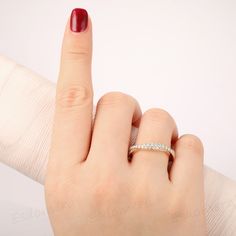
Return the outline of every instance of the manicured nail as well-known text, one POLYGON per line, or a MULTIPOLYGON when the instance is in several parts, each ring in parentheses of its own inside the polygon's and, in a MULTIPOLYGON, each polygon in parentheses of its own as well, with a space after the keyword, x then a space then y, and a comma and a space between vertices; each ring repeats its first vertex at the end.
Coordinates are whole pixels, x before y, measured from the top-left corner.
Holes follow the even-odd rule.
POLYGON ((70 25, 71 31, 76 32, 82 32, 86 30, 88 23, 88 14, 86 10, 84 9, 79 8, 74 8, 71 14, 70 23, 70 25))

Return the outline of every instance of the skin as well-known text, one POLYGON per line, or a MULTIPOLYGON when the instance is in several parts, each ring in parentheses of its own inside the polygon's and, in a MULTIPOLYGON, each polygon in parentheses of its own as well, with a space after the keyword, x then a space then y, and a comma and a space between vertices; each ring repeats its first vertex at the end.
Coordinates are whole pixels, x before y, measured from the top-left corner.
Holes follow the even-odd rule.
POLYGON ((206 229, 204 209, 203 168, 203 146, 200 140, 194 135, 184 135, 179 138, 175 122, 171 116, 165 111, 157 108, 150 109, 142 113, 138 103, 133 97, 119 92, 110 92, 101 97, 97 104, 97 109, 94 123, 92 122, 93 92, 91 76, 92 46, 92 26, 90 17, 86 31, 79 33, 71 33, 68 20, 63 41, 59 79, 57 84, 56 105, 51 147, 45 185, 45 197, 51 225, 56 236, 103 235, 162 235, 205 235, 206 229), (167 154, 160 152, 139 151, 134 154, 131 162, 127 161, 131 125, 138 127, 139 131, 136 143, 159 142, 169 146, 173 145, 176 152, 176 158, 173 163, 171 169, 167 172, 168 160, 167 154))

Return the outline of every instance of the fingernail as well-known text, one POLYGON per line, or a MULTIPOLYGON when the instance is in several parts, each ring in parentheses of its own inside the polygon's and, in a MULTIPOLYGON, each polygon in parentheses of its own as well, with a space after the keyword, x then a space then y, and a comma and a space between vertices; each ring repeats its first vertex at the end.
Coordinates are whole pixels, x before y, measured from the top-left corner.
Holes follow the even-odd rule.
POLYGON ((88 23, 88 14, 86 10, 84 9, 78 8, 76 8, 72 10, 70 21, 70 25, 71 31, 76 32, 82 32, 86 30, 88 23))

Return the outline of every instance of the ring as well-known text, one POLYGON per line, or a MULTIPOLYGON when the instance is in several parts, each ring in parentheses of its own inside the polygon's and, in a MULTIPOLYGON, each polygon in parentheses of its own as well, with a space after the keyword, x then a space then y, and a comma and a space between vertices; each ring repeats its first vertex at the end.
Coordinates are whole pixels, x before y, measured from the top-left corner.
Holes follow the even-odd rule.
POLYGON ((172 159, 172 162, 175 158, 175 151, 170 147, 164 144, 158 143, 145 143, 143 144, 138 144, 132 145, 129 149, 129 154, 128 152, 129 161, 131 158, 131 154, 135 152, 140 150, 151 151, 158 151, 167 153, 172 159))

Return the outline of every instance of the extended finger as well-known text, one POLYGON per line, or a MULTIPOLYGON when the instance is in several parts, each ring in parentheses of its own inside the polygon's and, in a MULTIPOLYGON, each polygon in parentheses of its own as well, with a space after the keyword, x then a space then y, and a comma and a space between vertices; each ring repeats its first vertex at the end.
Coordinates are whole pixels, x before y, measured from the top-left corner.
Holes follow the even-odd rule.
POLYGON ((93 91, 91 77, 92 44, 92 28, 91 21, 86 10, 82 9, 74 9, 71 14, 70 20, 67 23, 63 41, 59 79, 57 84, 56 101, 56 107, 54 121, 54 126, 52 139, 51 156, 50 154, 51 161, 63 166, 73 165, 85 159, 88 152, 90 142, 92 118, 93 96, 93 91))

